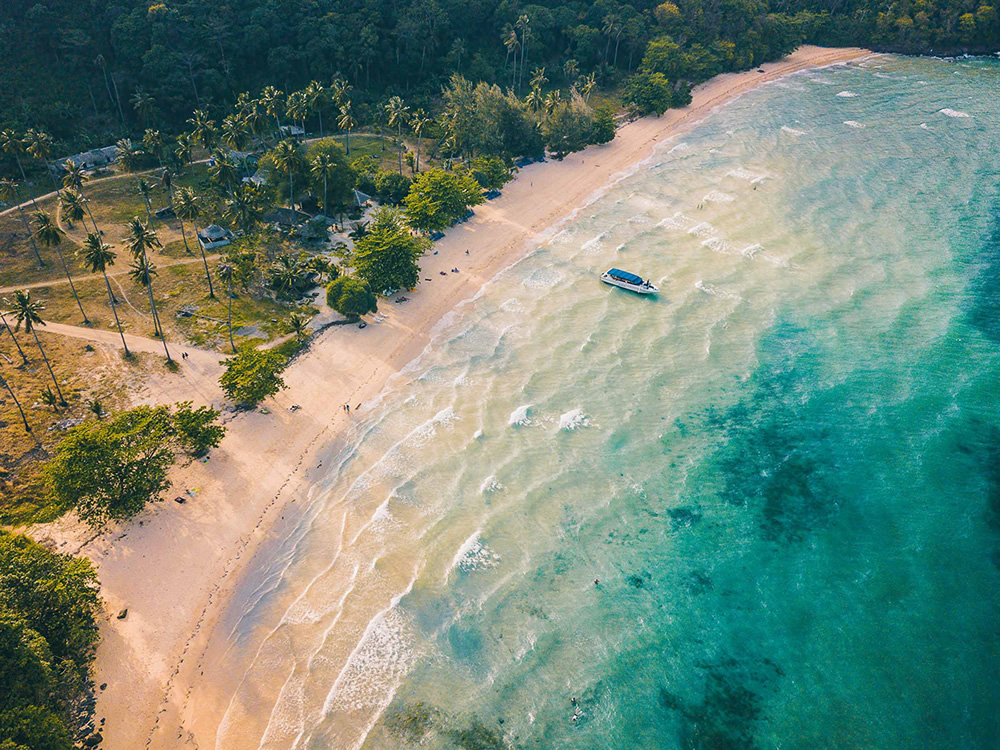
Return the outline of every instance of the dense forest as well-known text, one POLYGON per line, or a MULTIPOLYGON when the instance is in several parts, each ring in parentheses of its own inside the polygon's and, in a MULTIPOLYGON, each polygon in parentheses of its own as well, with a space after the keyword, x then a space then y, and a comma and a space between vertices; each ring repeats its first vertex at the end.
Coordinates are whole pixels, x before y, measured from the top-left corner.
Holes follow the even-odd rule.
POLYGON ((53 135, 56 155, 78 148, 110 144, 125 134, 140 135, 148 127, 178 133, 194 109, 216 115, 232 105, 241 91, 257 92, 268 84, 289 92, 315 80, 327 82, 339 73, 353 86, 357 120, 367 125, 388 96, 400 95, 431 112, 452 72, 528 94, 530 71, 544 67, 552 87, 566 87, 593 73, 597 86, 613 90, 632 73, 663 74, 676 89, 724 70, 741 69, 781 55, 802 41, 860 45, 907 52, 992 51, 1000 35, 997 11, 984 0, 644 0, 585 0, 520 3, 510 0, 178 0, 6 0, 0 4, 0 127, 23 131, 32 127, 53 135))

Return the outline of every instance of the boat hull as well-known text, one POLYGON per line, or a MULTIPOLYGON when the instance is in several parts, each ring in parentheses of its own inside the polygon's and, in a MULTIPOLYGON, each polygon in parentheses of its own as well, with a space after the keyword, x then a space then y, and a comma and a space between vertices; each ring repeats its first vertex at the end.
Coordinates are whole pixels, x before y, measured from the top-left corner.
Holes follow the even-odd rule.
POLYGON ((614 286, 639 294, 647 295, 656 293, 660 290, 653 285, 642 286, 630 283, 613 277, 603 273, 600 278, 603 283, 614 286))

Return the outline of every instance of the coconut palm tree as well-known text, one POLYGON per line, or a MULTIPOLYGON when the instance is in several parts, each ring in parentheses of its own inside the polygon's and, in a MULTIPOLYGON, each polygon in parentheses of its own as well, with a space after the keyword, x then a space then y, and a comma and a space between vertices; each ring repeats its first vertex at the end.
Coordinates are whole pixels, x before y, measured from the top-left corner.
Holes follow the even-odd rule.
POLYGON ((45 308, 41 303, 32 299, 29 290, 17 290, 14 294, 13 300, 4 300, 12 309, 16 321, 14 330, 20 330, 23 324, 26 333, 31 333, 42 356, 56 389, 61 406, 67 404, 50 364, 46 354, 37 335, 36 327, 46 325, 40 314, 45 308))
POLYGON ((136 188, 142 198, 147 215, 148 225, 152 226, 153 222, 151 208, 151 199, 152 189, 148 182, 143 178, 138 178, 136 188))
POLYGON ((156 275, 155 266, 149 261, 147 251, 162 246, 155 232, 147 225, 142 223, 140 217, 134 217, 126 227, 128 233, 125 241, 127 248, 135 260, 130 275, 136 282, 147 289, 154 326, 154 333, 163 340, 168 362, 172 360, 166 347, 165 336, 159 318, 153 292, 152 277, 156 275))
POLYGON ((544 100, 544 108, 547 115, 551 115, 554 110, 561 100, 561 94, 558 89, 550 92, 546 96, 544 100))
POLYGON ((186 121, 192 128, 190 134, 193 140, 200 143, 207 150, 211 150, 214 146, 217 140, 218 130, 216 124, 203 109, 199 109, 192 112, 192 117, 186 121))
POLYGON ((165 338, 162 327, 159 323, 159 319, 153 299, 152 282, 156 274, 156 267, 145 257, 138 257, 133 260, 129 273, 131 279, 148 290, 153 313, 154 324, 158 329, 158 335, 163 345, 168 364, 173 362, 165 338))
POLYGON ((150 118, 153 112, 155 101, 151 96, 140 88, 137 88, 131 98, 131 102, 135 111, 143 118, 144 127, 148 127, 150 118))
POLYGON ((181 165, 185 165, 191 162, 193 149, 192 138, 190 134, 182 133, 176 137, 175 155, 181 165))
POLYGON ((229 338, 232 350, 235 354, 236 348, 233 339, 232 316, 232 301, 233 297, 232 288, 232 283, 235 273, 235 269, 233 265, 227 262, 223 262, 217 268, 217 274, 227 285, 227 319, 229 338))
POLYGON ((596 74, 592 71, 585 79, 580 89, 585 98, 585 103, 589 103, 589 97, 592 91, 596 86, 596 74))
POLYGON ((5 178, 0 180, 0 198, 6 202, 10 202, 15 204, 25 228, 31 245, 36 255, 40 268, 46 265, 40 254, 28 221, 20 202, 17 184, 12 180, 5 178))
POLYGON ((297 341, 301 341, 306 335, 308 331, 308 325, 310 320, 297 312, 291 315, 289 319, 289 325, 297 341))
POLYGON ((16 337, 14 331, 9 324, 4 314, 2 309, 0 309, 0 321, 11 336, 22 359, 23 364, 27 364, 28 360, 16 337))
POLYGON ((515 29, 511 29, 508 35, 504 41, 504 45, 507 49, 508 57, 512 54, 514 60, 512 76, 512 82, 511 91, 515 88, 517 78, 518 56, 518 50, 521 46, 515 29))
POLYGON ((567 80, 572 83, 576 78, 579 73, 579 64, 577 60, 572 58, 565 61, 563 65, 563 70, 567 80))
POLYGON ((124 172, 132 172, 138 165, 139 159, 142 153, 129 138, 123 138, 115 143, 116 151, 115 162, 124 172))
POLYGON ((197 237, 198 231, 197 220, 201 212, 201 201, 191 188, 182 188, 178 191, 175 203, 175 211, 182 224, 182 236, 183 234, 183 223, 186 219, 192 223, 203 261, 209 292, 209 298, 215 298, 214 290, 203 245, 197 237))
POLYGON ((317 81, 313 80, 308 85, 304 91, 306 96, 306 100, 310 109, 317 114, 319 123, 320 133, 320 138, 324 137, 323 118, 323 112, 326 108, 329 102, 329 97, 326 89, 322 84, 317 81))
POLYGON ((78 192, 72 189, 66 189, 61 193, 60 204, 60 211, 72 230, 74 222, 81 222, 86 230, 85 217, 85 201, 82 195, 78 192))
POLYGON ((411 119, 411 128, 417 140, 417 145, 415 163, 415 171, 419 173, 420 169, 419 161, 421 141, 421 134, 424 127, 433 120, 421 110, 417 110, 411 119))
POLYGON ((158 130, 147 128, 144 133, 142 143, 147 152, 156 156, 161 170, 163 167, 163 151, 164 143, 160 131, 158 130))
POLYGON ((249 127, 244 116, 235 114, 227 115, 223 120, 221 130, 223 142, 231 149, 238 151, 244 150, 248 142, 249 136, 249 127))
POLYGON ((223 191, 231 195, 234 188, 239 182, 239 171, 228 152, 222 149, 216 149, 212 155, 213 164, 209 167, 208 172, 210 177, 216 185, 223 191))
POLYGON ((20 402, 17 398, 12 388, 6 379, 0 372, 0 381, 9 394, 20 414, 25 430, 30 434, 32 431, 20 402))
POLYGON ((346 154, 350 156, 350 133, 357 124, 352 115, 351 106, 351 101, 346 101, 340 108, 340 115, 338 119, 338 127, 345 132, 345 140, 346 154))
POLYGON ((397 127, 397 137, 398 159, 399 174, 402 174, 402 142, 401 135, 402 127, 407 118, 407 114, 409 107, 405 105, 399 96, 393 96, 389 100, 385 107, 388 117, 388 125, 397 127))
POLYGON ((544 98, 539 88, 535 87, 531 89, 531 90, 525 100, 525 102, 532 111, 536 112, 540 109, 544 102, 544 98))
POLYGON ((267 86, 261 91, 260 100, 261 104, 268 116, 275 118, 277 129, 278 139, 281 139, 281 124, 280 117, 284 110, 284 94, 273 86, 267 86))
POLYGON ((289 93, 286 105, 286 113, 289 119, 294 122, 298 122, 303 131, 303 138, 305 133, 305 121, 308 116, 310 109, 306 93, 304 91, 289 93))
POLYGON ((527 45, 527 39, 530 34, 530 17, 526 14, 521 14, 515 23, 515 27, 519 28, 521 32, 520 48, 521 56, 520 73, 518 77, 518 91, 523 81, 523 73, 524 69, 527 45))
POLYGON ((323 209, 325 214, 329 215, 328 193, 327 188, 328 178, 334 174, 337 168, 337 162, 329 153, 321 152, 316 154, 310 163, 310 172, 312 176, 323 180, 323 209))
POLYGON ((93 272, 103 274, 110 303, 121 339, 126 357, 132 356, 125 340, 120 320, 117 314, 116 303, 107 274, 107 268, 114 265, 116 254, 101 238, 97 233, 89 233, 84 244, 83 249, 85 259, 93 272))
POLYGON ((99 231, 89 206, 89 202, 83 197, 82 190, 82 185, 90 179, 89 175, 84 171, 82 167, 71 160, 67 160, 64 166, 63 184, 65 188, 73 188, 80 196, 84 206, 94 226, 95 231, 99 231))
POLYGON ((333 100, 338 107, 342 106, 347 99, 350 92, 353 88, 339 73, 332 80, 330 89, 333 100))
POLYGON ((85 325, 89 325, 90 322, 83 308, 67 264, 60 248, 64 233, 47 212, 39 211, 34 214, 33 220, 35 235, 38 241, 47 247, 55 250, 60 260, 71 290, 80 310, 85 325))
MULTIPOLYGON (((14 156, 23 181, 27 186, 27 181, 22 162, 20 157, 25 153, 25 143, 15 130, 11 129, 6 129, 0 132, 0 147, 5 153, 14 156)), ((37 208, 33 195, 30 198, 33 207, 37 208)))
POLYGON ((278 143, 272 151, 271 155, 276 168, 288 176, 290 185, 290 205, 293 215, 295 211, 294 192, 294 173, 301 167, 303 159, 301 152, 297 144, 292 139, 287 139, 278 143))
POLYGON ((29 155, 41 162, 42 169, 48 174, 53 186, 58 194, 60 188, 53 172, 48 168, 48 161, 52 158, 53 142, 52 137, 47 133, 43 131, 35 129, 27 129, 25 136, 26 150, 29 155))
POLYGON ((229 222, 240 229, 245 233, 249 233, 259 222, 263 212, 261 195, 257 187, 251 184, 244 183, 236 186, 230 197, 223 202, 223 217, 229 222))

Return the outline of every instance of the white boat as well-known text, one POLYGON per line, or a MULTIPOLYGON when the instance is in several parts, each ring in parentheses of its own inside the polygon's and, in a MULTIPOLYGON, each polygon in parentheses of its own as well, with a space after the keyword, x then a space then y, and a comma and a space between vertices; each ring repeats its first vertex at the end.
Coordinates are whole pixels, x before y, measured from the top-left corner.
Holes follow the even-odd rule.
POLYGON ((601 279, 604 283, 618 287, 641 294, 650 294, 658 292, 660 290, 649 281, 643 279, 639 276, 616 268, 612 268, 601 275, 601 279))

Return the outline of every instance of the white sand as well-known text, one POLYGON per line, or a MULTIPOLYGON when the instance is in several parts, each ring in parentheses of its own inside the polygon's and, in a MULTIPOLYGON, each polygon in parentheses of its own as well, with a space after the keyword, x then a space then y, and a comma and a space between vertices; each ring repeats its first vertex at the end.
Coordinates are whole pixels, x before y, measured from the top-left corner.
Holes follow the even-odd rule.
MULTIPOLYGON (((98 695, 97 718, 106 717, 104 748, 115 750, 142 748, 214 747, 218 718, 199 705, 197 721, 192 724, 191 688, 195 679, 211 679, 199 674, 207 637, 240 577, 240 572, 286 504, 304 501, 308 487, 324 474, 317 455, 336 441, 349 419, 360 419, 341 410, 342 403, 363 404, 380 392, 388 380, 427 346, 433 325, 460 302, 473 296, 486 281, 533 249, 531 239, 585 204, 595 192, 648 155, 655 144, 692 126, 713 108, 763 82, 803 68, 844 62, 865 56, 866 50, 803 47, 787 58, 756 71, 721 76, 697 88, 690 107, 625 125, 612 143, 569 156, 563 161, 528 166, 504 191, 502 197, 477 209, 475 219, 452 230, 435 247, 440 254, 423 259, 422 283, 407 304, 382 303, 380 310, 388 320, 361 330, 354 326, 333 328, 318 336, 310 351, 287 370, 287 389, 266 404, 271 414, 246 413, 228 420, 229 434, 207 463, 197 462, 174 471, 171 498, 189 488, 197 492, 182 506, 169 500, 148 509, 126 526, 96 537, 66 522, 46 532, 67 551, 81 551, 97 563, 108 614, 96 663, 96 681, 108 687, 98 695), (113 615, 127 606, 128 618, 118 621, 113 615), (461 274, 438 274, 458 266, 461 274), (293 413, 287 409, 293 402, 303 408, 293 413)), ((213 355, 200 352, 182 364, 184 378, 166 377, 149 384, 148 400, 164 402, 186 399, 222 404, 213 355)))

